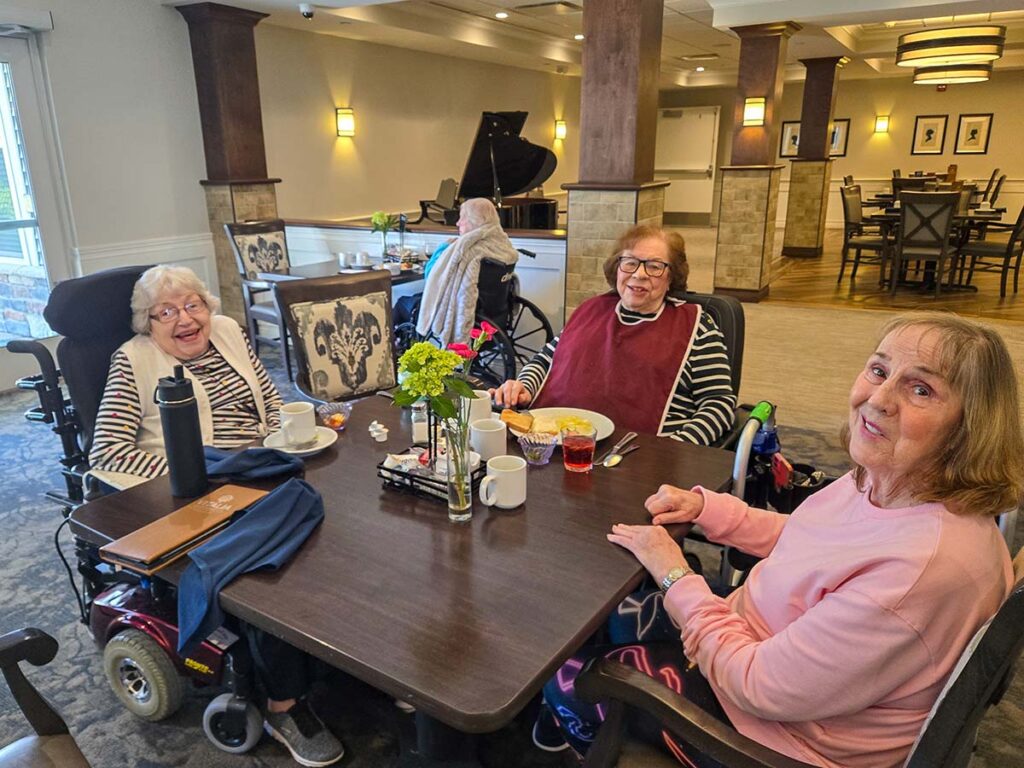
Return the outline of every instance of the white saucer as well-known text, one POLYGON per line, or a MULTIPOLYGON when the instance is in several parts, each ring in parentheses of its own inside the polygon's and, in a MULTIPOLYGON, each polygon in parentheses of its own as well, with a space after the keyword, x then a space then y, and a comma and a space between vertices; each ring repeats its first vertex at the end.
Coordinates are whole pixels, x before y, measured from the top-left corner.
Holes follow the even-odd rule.
POLYGON ((339 434, 335 430, 322 426, 318 426, 316 441, 312 446, 303 449, 291 448, 284 443, 284 437, 280 431, 272 433, 264 439, 262 446, 302 457, 311 456, 327 448, 337 440, 339 434))

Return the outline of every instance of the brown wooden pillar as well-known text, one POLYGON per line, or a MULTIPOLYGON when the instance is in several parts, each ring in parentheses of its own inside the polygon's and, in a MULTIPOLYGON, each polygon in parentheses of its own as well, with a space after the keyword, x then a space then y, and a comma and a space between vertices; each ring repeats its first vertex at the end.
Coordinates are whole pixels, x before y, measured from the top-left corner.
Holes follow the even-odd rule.
POLYGON ((768 295, 775 231, 775 221, 782 166, 775 164, 779 128, 778 109, 782 94, 784 68, 789 37, 802 28, 792 21, 733 28, 741 40, 739 69, 735 107, 731 165, 721 168, 722 178, 714 282, 714 292, 733 295, 742 300, 757 301, 768 295), (748 98, 763 98, 765 102, 764 124, 759 126, 743 126, 744 105, 748 98))
POLYGON ((585 299, 608 289, 601 267, 616 237, 637 222, 661 225, 666 182, 653 182, 663 9, 663 0, 586 0, 583 15, 584 46, 582 66, 579 182, 562 186, 568 190, 568 216, 566 282, 566 317, 585 299))
POLYGON ((201 180, 206 196, 210 228, 213 235, 223 311, 240 322, 244 320, 240 282, 234 258, 223 229, 223 223, 277 217, 275 185, 281 180, 268 178, 263 132, 254 36, 255 25, 268 15, 211 2, 176 7, 188 25, 198 97, 208 179, 201 180))
POLYGON ((832 118, 838 82, 838 71, 849 60, 845 57, 826 57, 800 60, 806 69, 800 127, 798 157, 792 161, 782 255, 797 257, 818 257, 822 253, 831 179, 832 161, 829 157, 832 118))

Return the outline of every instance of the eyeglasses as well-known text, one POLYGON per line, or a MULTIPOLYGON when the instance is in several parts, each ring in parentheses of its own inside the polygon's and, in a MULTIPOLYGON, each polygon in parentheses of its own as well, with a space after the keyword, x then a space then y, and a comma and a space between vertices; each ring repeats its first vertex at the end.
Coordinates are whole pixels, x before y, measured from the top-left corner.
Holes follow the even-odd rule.
POLYGON ((179 319, 180 313, 183 310, 188 316, 193 317, 201 316, 207 312, 208 308, 206 304, 202 299, 187 302, 180 308, 176 306, 166 305, 160 308, 154 313, 149 315, 149 317, 163 324, 175 322, 179 319))
POLYGON ((656 278, 660 277, 665 274, 670 265, 664 261, 658 260, 644 260, 629 256, 620 256, 618 259, 618 269, 628 274, 635 274, 642 264, 645 272, 649 277, 656 278))

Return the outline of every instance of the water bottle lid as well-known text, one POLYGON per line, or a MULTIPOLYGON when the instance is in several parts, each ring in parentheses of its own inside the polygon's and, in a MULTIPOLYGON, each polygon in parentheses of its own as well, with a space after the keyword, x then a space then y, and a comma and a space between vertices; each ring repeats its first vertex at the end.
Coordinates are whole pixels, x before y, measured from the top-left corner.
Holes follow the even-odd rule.
POLYGON ((194 399, 194 392, 191 380, 184 375, 184 369, 182 365, 175 365, 173 375, 160 378, 154 396, 154 403, 165 404, 186 402, 194 399))

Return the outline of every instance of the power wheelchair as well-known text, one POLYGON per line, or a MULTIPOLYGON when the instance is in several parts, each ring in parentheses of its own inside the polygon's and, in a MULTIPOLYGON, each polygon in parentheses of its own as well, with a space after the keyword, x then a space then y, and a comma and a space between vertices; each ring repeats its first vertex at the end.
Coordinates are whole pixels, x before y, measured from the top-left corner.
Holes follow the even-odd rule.
MULTIPOLYGON (((146 720, 157 721, 173 715, 184 699, 187 679, 198 685, 228 688, 209 703, 203 717, 203 729, 214 744, 229 753, 243 753, 256 744, 262 733, 263 716, 249 700, 254 680, 247 646, 230 631, 214 635, 186 658, 176 654, 178 636, 176 588, 159 578, 145 578, 124 570, 117 571, 100 559, 97 546, 76 536, 74 547, 80 590, 70 565, 64 561, 82 620, 103 652, 104 672, 114 692, 130 712, 146 720)), ((60 505, 65 519, 80 505, 104 492, 89 472, 88 456, 112 353, 132 336, 130 302, 135 283, 148 266, 116 268, 56 284, 43 315, 53 330, 62 336, 56 351, 58 367, 48 349, 36 341, 9 341, 8 351, 34 355, 41 373, 18 380, 18 388, 35 391, 41 404, 24 414, 28 420, 50 425, 62 442, 61 465, 65 488, 45 495, 60 505)), ((58 542, 58 555, 65 561, 58 542)))

